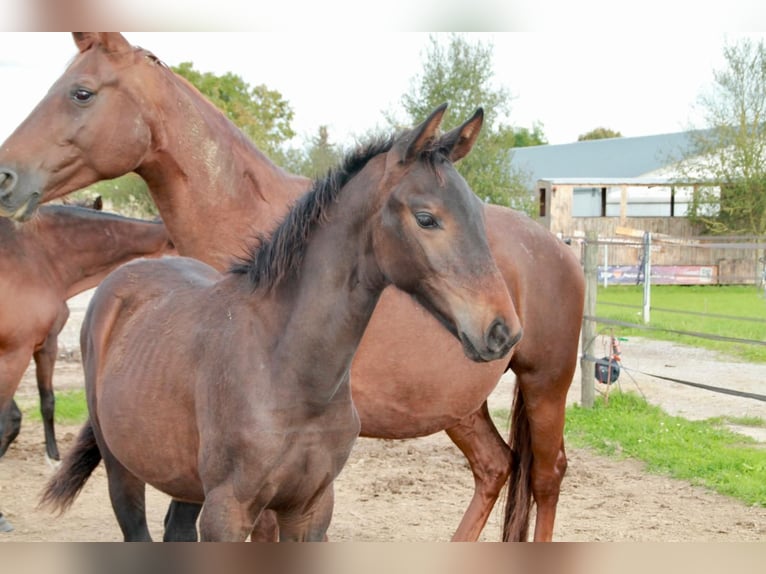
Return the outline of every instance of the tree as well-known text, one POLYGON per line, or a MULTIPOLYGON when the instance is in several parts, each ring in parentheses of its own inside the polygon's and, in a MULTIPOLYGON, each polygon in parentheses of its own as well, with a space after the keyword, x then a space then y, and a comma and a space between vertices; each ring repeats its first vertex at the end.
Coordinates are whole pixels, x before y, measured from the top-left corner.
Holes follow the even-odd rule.
POLYGON ((714 71, 714 84, 699 96, 697 104, 707 128, 690 132, 691 144, 681 159, 679 170, 687 180, 703 179, 710 180, 712 185, 699 187, 690 206, 689 217, 713 233, 765 235, 766 228, 766 49, 762 40, 755 44, 747 38, 724 48, 725 68, 714 71))
POLYGON ((548 143, 547 139, 542 130, 542 124, 535 122, 532 129, 523 127, 521 128, 513 128, 513 148, 536 146, 539 145, 547 145, 548 143))
MULTIPOLYGON (((472 44, 459 34, 450 34, 446 46, 439 42, 438 36, 432 34, 422 73, 411 80, 411 91, 402 96, 401 102, 407 118, 403 125, 414 125, 421 121, 440 104, 448 101, 449 107, 443 126, 445 131, 457 126, 471 116, 479 106, 485 111, 484 126, 472 152, 456 166, 480 199, 534 213, 534 204, 530 191, 524 187, 522 174, 514 172, 510 162, 510 150, 515 144, 514 129, 501 121, 509 115, 510 95, 505 87, 492 87, 491 82, 494 74, 492 66, 493 45, 479 43, 472 44)), ((401 126, 390 113, 386 119, 394 126, 401 126)))
POLYGON ((285 159, 283 146, 296 135, 291 125, 294 115, 292 108, 277 90, 269 90, 264 84, 252 87, 239 76, 230 72, 218 76, 210 72, 200 72, 194 69, 192 62, 184 62, 177 66, 172 67, 173 71, 187 79, 252 140, 257 147, 278 164, 283 164, 285 159))
POLYGON ((329 169, 338 165, 343 155, 341 148, 336 144, 330 143, 329 131, 326 125, 321 125, 318 129, 317 135, 310 139, 302 150, 289 150, 285 167, 291 171, 312 178, 316 178, 324 175, 329 169))
POLYGON ((603 127, 598 127, 584 134, 579 135, 577 141, 582 141, 603 139, 612 138, 622 137, 622 135, 619 131, 615 131, 611 129, 603 127))

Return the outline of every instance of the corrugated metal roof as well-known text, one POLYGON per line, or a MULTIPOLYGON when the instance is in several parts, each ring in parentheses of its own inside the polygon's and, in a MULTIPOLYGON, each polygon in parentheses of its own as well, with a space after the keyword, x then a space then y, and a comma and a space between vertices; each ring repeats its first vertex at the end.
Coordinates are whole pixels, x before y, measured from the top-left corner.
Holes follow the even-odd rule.
POLYGON ((692 131, 635 137, 625 137, 583 141, 566 144, 535 146, 512 149, 512 165, 528 175, 528 186, 531 190, 539 179, 574 178, 582 178, 595 180, 634 178, 641 177, 676 163, 684 154, 691 144, 690 136, 693 132, 692 131))

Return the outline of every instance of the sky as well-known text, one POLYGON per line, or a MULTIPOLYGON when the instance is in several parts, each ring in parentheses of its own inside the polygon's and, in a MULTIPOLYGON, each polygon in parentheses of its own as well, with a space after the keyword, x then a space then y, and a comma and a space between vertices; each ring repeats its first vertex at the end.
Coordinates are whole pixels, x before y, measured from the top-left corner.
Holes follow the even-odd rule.
MULTIPOLYGON (((713 85, 713 70, 724 68, 723 46, 745 36, 766 40, 766 33, 723 32, 699 30, 610 30, 594 33, 569 31, 481 32, 464 34, 467 39, 492 46, 495 84, 506 88, 512 96, 510 116, 504 120, 514 126, 530 128, 538 122, 550 144, 570 143, 593 128, 604 127, 621 132, 623 136, 637 136, 682 131, 690 127, 702 127, 697 98, 713 85)), ((447 41, 448 33, 389 31, 297 30, 272 32, 124 32, 128 41, 151 51, 170 66, 191 60, 197 70, 219 74, 233 71, 252 86, 262 84, 281 93, 294 110, 293 127, 299 135, 294 142, 297 146, 327 124, 332 142, 348 145, 372 128, 385 126, 383 111, 402 115, 399 101, 421 72, 432 33, 447 41)), ((3 108, 0 118, 0 141, 4 140, 34 107, 77 52, 69 32, 0 32, 0 80, 3 108)))

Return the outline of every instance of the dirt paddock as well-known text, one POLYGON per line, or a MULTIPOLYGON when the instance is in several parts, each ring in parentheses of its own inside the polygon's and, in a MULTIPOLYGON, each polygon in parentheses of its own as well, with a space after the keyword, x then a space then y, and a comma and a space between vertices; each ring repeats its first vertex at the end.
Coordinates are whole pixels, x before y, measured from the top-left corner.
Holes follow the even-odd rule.
MULTIPOLYGON (((638 461, 606 459, 585 450, 568 448, 569 467, 562 488, 554 537, 560 541, 726 541, 766 541, 766 507, 752 507, 688 483, 646 473, 638 461)), ((336 482, 336 506, 329 534, 332 541, 448 541, 470 499, 473 485, 468 465, 443 432, 429 437, 404 441, 359 439, 349 461, 336 482)), ((0 508, 16 530, 0 534, 0 541, 117 541, 122 539, 109 503, 103 466, 99 467, 70 511, 59 518, 36 508, 39 492, 52 471, 45 462, 42 425, 25 419, 20 436, 0 461, 0 508)), ((766 366, 745 364, 702 350, 636 338, 623 342, 623 364, 631 369, 762 394, 766 366)), ((628 372, 620 377, 620 389, 638 391, 670 413, 696 419, 723 414, 766 417, 766 403, 711 392, 628 372)), ((59 391, 83 386, 79 362, 59 360, 53 385, 59 391)), ((166 496, 148 488, 149 523, 155 539, 161 539, 161 527, 168 500, 166 496)), ((78 321, 87 298, 72 301, 72 319, 62 335, 63 350, 76 348, 78 321)), ((37 405, 34 370, 30 367, 16 396, 21 405, 37 405)), ((490 398, 491 407, 510 407, 513 376, 506 376, 490 398)), ((480 539, 490 541, 500 539, 502 507, 499 503, 480 539)), ((78 427, 58 425, 57 430, 62 453, 72 446, 78 427)), ((568 395, 571 402, 580 401, 579 370, 568 395)), ((734 429, 752 434, 766 446, 766 437, 750 429, 734 429)))

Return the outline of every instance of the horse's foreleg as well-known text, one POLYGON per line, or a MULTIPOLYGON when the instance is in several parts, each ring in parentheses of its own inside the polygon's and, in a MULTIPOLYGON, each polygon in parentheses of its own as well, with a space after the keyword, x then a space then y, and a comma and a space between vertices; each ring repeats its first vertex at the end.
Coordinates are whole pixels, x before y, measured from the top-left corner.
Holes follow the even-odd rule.
POLYGON ((261 509, 255 507, 252 502, 241 502, 235 497, 233 484, 229 482, 223 482, 206 492, 205 500, 200 517, 200 541, 229 542, 238 542, 245 541, 250 534, 256 517, 261 509))
POLYGON ((7 521, 4 517, 1 511, 0 514, 0 533, 5 532, 10 532, 14 530, 14 529, 10 522, 7 521))
POLYGON ((459 424, 446 430, 447 434, 466 456, 473 472, 475 484, 474 493, 469 505, 452 539, 454 541, 476 541, 485 525, 497 499, 510 474, 511 454, 509 447, 498 432, 491 418, 485 401, 479 410, 465 419, 459 424))
POLYGON ((266 509, 261 514, 256 522, 250 537, 251 542, 277 542, 279 539, 279 528, 276 514, 273 510, 266 509))
POLYGON ((12 400, 6 411, 0 414, 0 456, 3 456, 8 448, 19 434, 22 420, 22 414, 15 400, 12 400))
POLYGON ((60 457, 56 441, 54 423, 55 399, 53 389, 53 377, 56 358, 58 350, 58 334, 68 315, 68 310, 60 325, 56 325, 47 336, 42 346, 32 353, 36 367, 36 376, 40 403, 40 407, 43 423, 47 458, 53 461, 59 461, 60 457))
MULTIPOLYGON (((163 541, 189 542, 198 540, 198 534, 196 524, 197 519, 202 509, 202 504, 172 500, 170 504, 164 520, 164 534, 163 541)), ((250 535, 251 542, 278 542, 278 525, 275 513, 270 510, 264 510, 258 519, 250 535)))
POLYGON ((279 541, 310 542, 328 541, 326 533, 331 521, 334 505, 334 491, 333 484, 330 484, 319 496, 308 512, 295 515, 282 513, 277 513, 279 533, 279 541))
POLYGON ((27 348, 17 348, 0 354, 0 457, 4 455, 8 448, 19 432, 21 424, 21 413, 13 398, 23 375, 28 366, 33 350, 31 346, 27 348))

